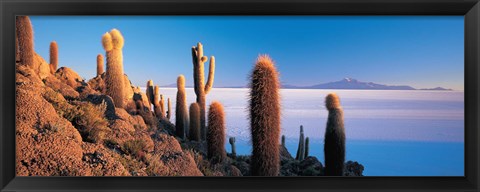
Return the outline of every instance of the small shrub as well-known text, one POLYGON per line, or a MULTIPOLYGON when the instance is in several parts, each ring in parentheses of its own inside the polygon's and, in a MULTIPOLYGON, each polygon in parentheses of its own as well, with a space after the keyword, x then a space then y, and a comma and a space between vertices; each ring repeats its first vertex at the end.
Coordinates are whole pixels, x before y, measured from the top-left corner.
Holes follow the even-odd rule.
POLYGON ((104 116, 106 109, 106 103, 104 102, 98 106, 88 102, 84 102, 79 104, 79 110, 81 111, 82 115, 75 118, 77 124, 80 129, 79 130, 81 134, 85 141, 97 143, 102 142, 105 136, 110 130, 107 126, 108 122, 104 116))
POLYGON ((124 142, 122 149, 123 147, 124 152, 131 155, 140 160, 145 160, 145 153, 144 148, 146 147, 146 143, 143 140, 137 139, 133 140, 126 141, 125 144, 124 142))

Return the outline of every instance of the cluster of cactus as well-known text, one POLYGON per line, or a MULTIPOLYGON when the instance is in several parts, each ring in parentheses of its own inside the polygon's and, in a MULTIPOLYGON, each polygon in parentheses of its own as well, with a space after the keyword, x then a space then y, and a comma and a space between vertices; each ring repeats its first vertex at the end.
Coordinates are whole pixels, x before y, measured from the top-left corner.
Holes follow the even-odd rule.
POLYGON ((185 77, 181 74, 177 79, 177 85, 176 106, 176 124, 175 122, 176 135, 181 138, 185 138, 185 130, 187 130, 188 126, 188 112, 186 100, 185 83, 185 77))
POLYGON ((196 47, 194 45, 192 48, 192 57, 194 69, 193 77, 194 79, 194 87, 195 93, 197 97, 196 102, 198 103, 200 110, 200 121, 202 141, 206 139, 206 123, 205 119, 206 103, 206 96, 210 91, 212 87, 214 79, 215 67, 215 57, 211 55, 209 66, 209 70, 208 79, 205 85, 204 82, 204 65, 208 58, 209 57, 204 56, 203 51, 203 45, 199 42, 196 47))
POLYGON ((236 140, 235 137, 230 137, 229 140, 229 142, 231 146, 231 153, 233 158, 236 158, 236 148, 235 144, 236 140))
POLYGON ((251 75, 251 79, 249 98, 250 123, 251 137, 253 146, 251 160, 251 174, 255 176, 276 176, 279 174, 280 166, 280 152, 279 148, 280 126, 280 108, 281 110, 279 92, 280 84, 277 70, 271 58, 266 55, 260 55, 257 60, 251 75))
POLYGON ((334 93, 330 93, 325 99, 325 103, 326 107, 329 112, 327 122, 325 134, 324 148, 325 158, 325 175, 330 176, 342 176, 344 171, 345 153, 345 133, 343 115, 343 111, 340 105, 340 101, 338 96, 334 93))
POLYGON ((16 41, 17 47, 16 49, 18 57, 16 60, 18 60, 19 64, 27 66, 34 70, 37 74, 39 70, 39 66, 34 59, 35 55, 34 48, 33 30, 31 22, 28 16, 16 16, 16 41))
POLYGON ((105 82, 106 88, 106 94, 110 96, 113 100, 116 107, 123 108, 125 105, 125 91, 124 82, 123 57, 122 49, 124 45, 124 40, 122 34, 116 29, 114 29, 109 32, 105 33, 102 38, 102 45, 106 52, 106 61, 107 59, 106 68, 105 82))
POLYGON ((215 101, 210 104, 208 114, 208 120, 207 143, 207 156, 214 162, 222 162, 226 156, 225 145, 225 119, 224 110, 222 104, 215 101))
POLYGON ((50 66, 49 64, 50 69, 50 73, 53 74, 55 73, 58 67, 58 46, 56 42, 54 41, 50 43, 50 66))
POLYGON ((189 133, 188 135, 190 140, 197 141, 201 141, 200 124, 200 113, 198 103, 194 102, 196 103, 192 103, 189 108, 189 133))
POLYGON ((296 155, 296 158, 294 159, 301 161, 304 159, 305 155, 305 147, 304 134, 303 125, 301 125, 300 128, 300 132, 299 143, 296 155))

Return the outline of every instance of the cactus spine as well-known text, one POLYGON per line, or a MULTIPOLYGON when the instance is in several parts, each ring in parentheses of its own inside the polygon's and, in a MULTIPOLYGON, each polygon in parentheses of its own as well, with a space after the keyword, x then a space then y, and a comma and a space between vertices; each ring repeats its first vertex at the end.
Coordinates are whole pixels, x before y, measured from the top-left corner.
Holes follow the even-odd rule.
POLYGON ((167 120, 170 120, 171 114, 171 103, 170 98, 167 99, 168 111, 166 112, 166 116, 167 120))
POLYGON ((58 67, 58 46, 56 42, 54 41, 53 40, 50 44, 50 70, 51 74, 54 74, 56 71, 58 67))
POLYGON ((33 29, 31 23, 31 22, 28 16, 17 16, 16 19, 16 34, 18 46, 18 52, 19 60, 21 65, 29 66, 31 68, 37 73, 39 72, 39 66, 34 60, 35 53, 34 50, 33 29))
POLYGON ((285 135, 282 135, 281 140, 281 145, 284 147, 286 147, 285 142, 285 135))
POLYGON ((214 79, 215 65, 215 57, 211 55, 209 66, 209 72, 208 79, 206 84, 204 84, 204 63, 209 59, 203 55, 203 45, 199 42, 196 47, 194 45, 192 48, 192 55, 194 70, 193 76, 194 78, 194 89, 197 96, 196 100, 199 105, 200 109, 200 118, 201 132, 202 140, 206 140, 206 127, 205 116, 206 100, 205 96, 208 94, 212 87, 214 79))
POLYGON ((251 161, 251 173, 255 176, 276 176, 279 174, 280 164, 279 156, 280 157, 279 143, 280 131, 280 103, 279 86, 280 88, 278 73, 274 64, 270 57, 266 55, 260 55, 257 60, 251 75, 251 79, 249 99, 250 99, 249 103, 251 135, 253 147, 251 161))
POLYGON ((188 117, 187 115, 188 111, 186 101, 185 83, 185 79, 183 75, 180 75, 177 79, 177 85, 176 106, 176 124, 175 122, 176 130, 176 135, 181 138, 183 139, 185 136, 185 129, 186 131, 188 125, 187 124, 188 117))
POLYGON ((325 158, 325 175, 330 176, 342 176, 344 171, 345 151, 345 133, 343 115, 343 111, 340 105, 340 101, 338 96, 334 93, 330 93, 326 98, 325 103, 327 108, 329 112, 328 117, 325 134, 324 148, 325 158))
POLYGON ((309 137, 306 137, 305 140, 305 154, 304 159, 306 159, 309 155, 309 137))
POLYGON ((304 159, 305 153, 305 147, 304 134, 303 125, 301 125, 300 128, 300 132, 299 143, 296 156, 296 160, 302 161, 304 159))
POLYGON ((225 145, 225 119, 224 110, 222 104, 218 102, 214 101, 210 105, 208 113, 208 120, 207 143, 207 155, 214 163, 218 162, 222 162, 226 156, 225 145))
POLYGON ((149 80, 148 82, 147 80, 146 91, 146 96, 147 94, 148 101, 150 105, 149 104, 149 109, 150 109, 152 104, 154 104, 154 85, 153 80, 149 80))
POLYGON ((198 103, 195 102, 190 105, 189 112, 190 119, 189 128, 189 139, 192 140, 197 141, 201 141, 200 124, 200 115, 198 103))
POLYGON ((106 88, 106 94, 112 97, 116 107, 123 108, 125 104, 124 76, 123 63, 123 54, 122 49, 124 45, 124 40, 122 34, 116 29, 112 29, 111 31, 104 34, 102 38, 102 43, 105 50, 107 59, 105 80, 106 88))
POLYGON ((230 145, 231 143, 232 157, 235 158, 236 156, 236 152, 235 141, 236 141, 235 137, 230 137, 229 140, 230 145))
POLYGON ((102 54, 98 54, 97 57, 97 76, 101 76, 104 72, 104 58, 102 54))

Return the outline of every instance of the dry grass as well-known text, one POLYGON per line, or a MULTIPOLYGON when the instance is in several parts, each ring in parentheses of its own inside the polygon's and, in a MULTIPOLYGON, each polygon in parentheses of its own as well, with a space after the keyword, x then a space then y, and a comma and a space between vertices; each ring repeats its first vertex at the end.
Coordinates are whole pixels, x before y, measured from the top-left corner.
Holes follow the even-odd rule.
POLYGON ((133 140, 130 140, 125 142, 122 147, 125 152, 130 155, 134 157, 139 160, 145 161, 146 160, 145 158, 146 152, 143 150, 146 148, 146 144, 143 140, 137 139, 133 140))

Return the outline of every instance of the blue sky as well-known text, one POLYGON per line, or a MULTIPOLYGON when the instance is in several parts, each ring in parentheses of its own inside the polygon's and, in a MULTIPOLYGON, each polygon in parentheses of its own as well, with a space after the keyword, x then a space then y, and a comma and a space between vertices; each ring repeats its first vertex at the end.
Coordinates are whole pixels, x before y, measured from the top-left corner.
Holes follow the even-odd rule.
POLYGON ((105 53, 101 44, 101 36, 113 28, 119 29, 125 38, 124 57, 124 70, 135 85, 144 86, 149 79, 153 79, 155 84, 164 85, 174 83, 178 74, 185 74, 188 86, 193 84, 191 47, 202 41, 206 56, 216 56, 216 70, 214 86, 235 86, 247 84, 249 75, 258 54, 268 54, 275 60, 281 75, 281 82, 294 85, 311 85, 339 80, 345 77, 350 77, 363 81, 394 85, 408 85, 418 88, 430 88, 439 86, 459 90, 464 90, 464 16, 266 16, 141 16, 124 16, 120 17, 104 16, 31 16, 35 37, 35 50, 48 61, 48 50, 50 41, 57 41, 59 48, 59 65, 72 68, 87 80, 95 76, 96 70, 96 54, 105 53))

